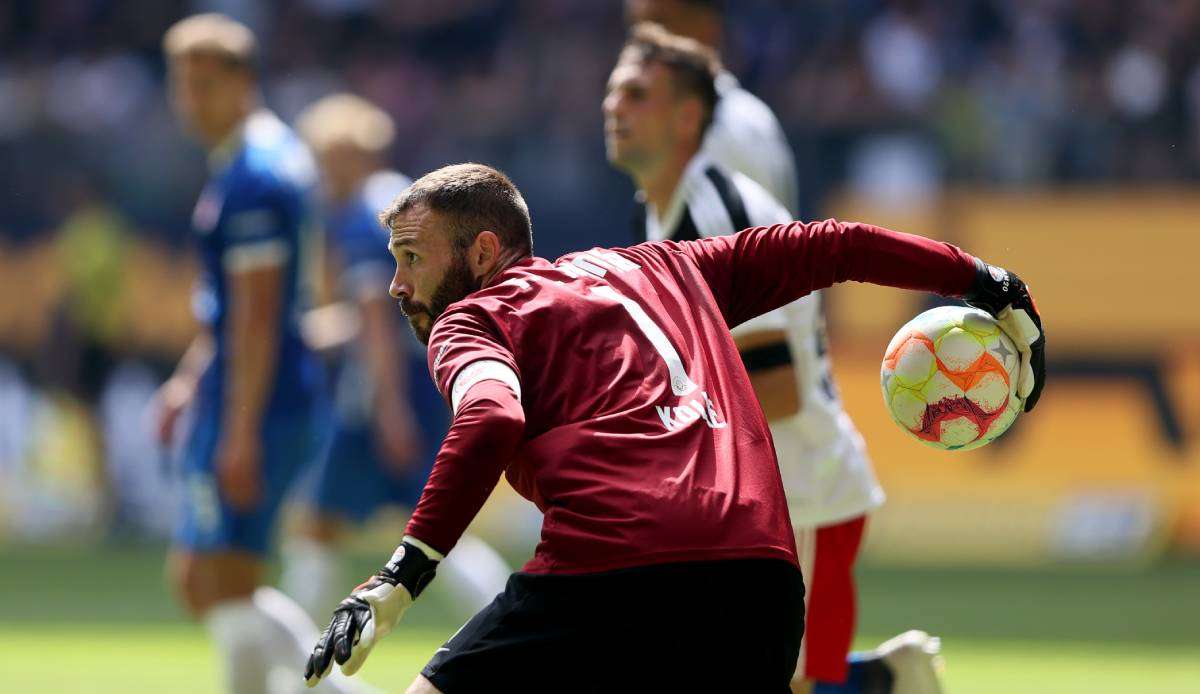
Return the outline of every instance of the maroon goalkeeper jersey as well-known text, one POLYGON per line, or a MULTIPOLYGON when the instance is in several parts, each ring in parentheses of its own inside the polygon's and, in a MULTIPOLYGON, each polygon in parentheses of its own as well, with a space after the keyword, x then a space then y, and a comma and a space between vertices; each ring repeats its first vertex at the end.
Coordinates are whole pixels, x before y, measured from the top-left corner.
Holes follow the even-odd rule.
POLYGON ((553 262, 530 257, 502 272, 485 288, 452 305, 436 322, 429 345, 430 368, 439 388, 455 409, 485 363, 500 362, 516 374, 525 427, 519 441, 470 446, 473 430, 486 439, 488 407, 459 412, 406 532, 444 550, 453 545, 503 471, 514 488, 544 512, 541 540, 525 571, 537 573, 582 573, 664 562, 775 557, 796 564, 793 536, 770 433, 729 330, 735 325, 837 281, 856 279, 958 295, 967 290, 974 275, 974 259, 952 246, 869 226, 828 222, 752 229, 733 235, 680 243, 666 242, 569 254, 553 262))

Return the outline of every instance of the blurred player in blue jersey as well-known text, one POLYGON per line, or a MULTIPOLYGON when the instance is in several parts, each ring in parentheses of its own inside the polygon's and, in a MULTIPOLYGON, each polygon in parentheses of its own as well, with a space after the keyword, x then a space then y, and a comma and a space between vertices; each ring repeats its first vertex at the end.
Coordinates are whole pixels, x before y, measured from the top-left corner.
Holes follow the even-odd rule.
MULTIPOLYGON (((206 14, 180 20, 164 37, 173 105, 184 125, 209 149, 210 178, 197 203, 192 220, 204 272, 194 305, 204 328, 160 393, 159 438, 168 442, 181 412, 190 405, 194 414, 183 452, 183 509, 169 560, 169 574, 185 607, 206 624, 225 663, 228 692, 264 693, 276 670, 298 673, 317 628, 301 607, 278 591, 263 585, 264 559, 279 506, 300 470, 325 453, 328 416, 319 364, 302 342, 297 318, 302 228, 306 221, 306 199, 316 171, 304 145, 280 120, 261 106, 255 68, 256 39, 248 28, 222 15, 206 14)), ((343 679, 326 689, 337 692, 358 690, 343 679)))
MULTIPOLYGON (((449 422, 445 404, 428 373, 425 349, 413 336, 388 291, 394 265, 378 215, 412 181, 386 168, 385 159, 394 137, 394 122, 382 110, 358 96, 342 94, 327 97, 309 106, 297 119, 297 128, 316 156, 321 174, 326 245, 340 305, 351 310, 319 309, 308 323, 310 340, 326 348, 347 341, 335 386, 335 432, 331 454, 318 465, 298 533, 285 544, 282 587, 313 615, 325 616, 346 593, 335 546, 350 523, 362 523, 383 506, 415 507, 449 422), (358 320, 343 320, 347 313, 358 320)), ((511 571, 495 551, 483 541, 468 534, 442 568, 454 604, 463 619, 471 617, 502 591, 511 571)))

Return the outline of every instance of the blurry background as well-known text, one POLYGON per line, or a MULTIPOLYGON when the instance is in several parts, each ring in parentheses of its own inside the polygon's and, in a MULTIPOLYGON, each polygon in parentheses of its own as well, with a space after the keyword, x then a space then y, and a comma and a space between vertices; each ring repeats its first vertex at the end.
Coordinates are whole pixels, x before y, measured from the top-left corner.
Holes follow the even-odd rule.
MULTIPOLYGON (((902 434, 887 418, 878 389, 878 364, 890 334, 928 303, 928 298, 855 285, 832 290, 829 305, 834 365, 850 411, 866 438, 890 501, 873 519, 862 574, 864 643, 918 625, 945 636, 953 691, 1140 691, 1138 672, 1200 687, 1200 318, 1194 279, 1200 241, 1200 6, 1198 0, 750 0, 726 3, 724 59, 735 74, 777 112, 797 153, 803 217, 856 218, 949 240, 1021 274, 1033 287, 1048 328, 1051 383, 1037 411, 997 443, 972 453, 938 454, 902 434)), ((599 100, 625 31, 619 1, 360 0, 244 1, 3 0, 0 11, 0 672, 17 672, 17 691, 36 691, 53 680, 22 657, 40 657, 29 629, 82 645, 93 636, 121 652, 156 654, 164 666, 163 691, 212 691, 216 681, 199 629, 183 625, 160 587, 158 558, 174 512, 169 456, 152 444, 149 399, 194 332, 188 298, 196 267, 188 251, 189 215, 206 173, 202 151, 178 130, 166 104, 160 36, 173 21, 197 11, 222 10, 253 26, 264 50, 265 101, 286 120, 327 92, 352 90, 384 106, 398 121, 394 166, 413 176, 454 161, 478 160, 508 171, 531 204, 538 255, 631 242, 632 187, 604 158, 599 100), (91 590, 60 608, 44 605, 91 590)), ((435 602, 418 610, 400 660, 371 664, 380 681, 402 688, 451 626, 435 602)), ((479 526, 520 564, 530 551, 529 528, 513 499, 500 498, 479 526)), ((88 646, 53 681, 63 691, 104 691, 100 652, 88 646)), ((356 542, 368 572, 396 541, 394 523, 356 542)))

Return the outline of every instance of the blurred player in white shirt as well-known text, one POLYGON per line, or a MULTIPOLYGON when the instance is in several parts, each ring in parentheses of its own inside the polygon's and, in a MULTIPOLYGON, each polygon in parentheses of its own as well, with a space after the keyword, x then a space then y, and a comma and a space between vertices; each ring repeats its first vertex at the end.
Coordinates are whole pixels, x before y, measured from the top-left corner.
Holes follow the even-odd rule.
MULTIPOLYGON (((727 169, 745 175, 764 188, 793 215, 798 214, 798 185, 795 159, 779 121, 767 104, 741 86, 735 75, 722 67, 715 82, 718 98, 712 121, 704 135, 703 151, 727 169)), ((627 0, 626 13, 630 22, 651 21, 659 23, 673 33, 692 38, 719 51, 721 39, 721 19, 717 2, 713 0, 627 0)))
MULTIPOLYGON (((798 692, 940 692, 931 662, 938 643, 920 632, 908 632, 871 653, 848 656, 854 632, 856 595, 853 570, 868 513, 885 499, 865 452, 865 444, 842 407, 832 378, 819 292, 737 327, 734 336, 773 434, 806 584, 806 632, 792 689, 798 692)), ((640 211, 634 234, 645 241, 686 240, 733 233, 745 227, 785 223, 794 216, 778 200, 779 193, 795 198, 795 167, 782 130, 767 106, 738 86, 713 57, 714 77, 708 84, 672 52, 693 53, 697 42, 668 34, 656 25, 637 25, 611 76, 604 108, 608 159, 637 182, 640 211), (711 125, 696 117, 695 104, 716 99, 711 125)), ((666 20, 714 44, 719 38, 719 17, 713 2, 657 2, 634 0, 627 5, 631 19, 666 20)))

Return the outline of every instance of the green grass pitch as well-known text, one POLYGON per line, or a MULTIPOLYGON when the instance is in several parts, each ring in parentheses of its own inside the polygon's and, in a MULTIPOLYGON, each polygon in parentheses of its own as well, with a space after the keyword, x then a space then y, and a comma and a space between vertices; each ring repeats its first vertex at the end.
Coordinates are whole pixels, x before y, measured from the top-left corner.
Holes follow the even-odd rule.
MULTIPOLYGON (((1200 692, 1200 563, 1175 561, 1150 570, 1014 570, 986 569, 922 570, 866 568, 860 571, 860 647, 868 647, 912 625, 942 635, 947 664, 944 680, 950 694, 1033 692, 1050 694, 1156 692, 1200 692)), ((161 580, 161 552, 149 550, 93 550, 77 553, 61 550, 0 548, 0 692, 98 693, 143 691, 219 692, 217 663, 201 628, 184 621, 167 596, 161 580)), ((371 657, 362 676, 387 691, 402 691, 426 659, 458 625, 449 620, 441 595, 432 589, 371 657)), ((365 575, 373 563, 364 559, 357 566, 365 575)))

